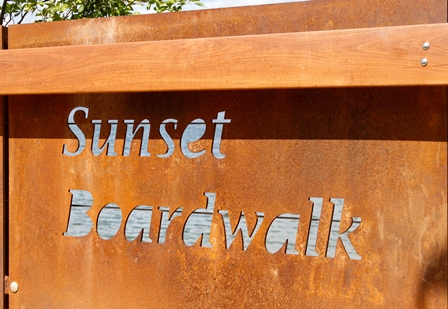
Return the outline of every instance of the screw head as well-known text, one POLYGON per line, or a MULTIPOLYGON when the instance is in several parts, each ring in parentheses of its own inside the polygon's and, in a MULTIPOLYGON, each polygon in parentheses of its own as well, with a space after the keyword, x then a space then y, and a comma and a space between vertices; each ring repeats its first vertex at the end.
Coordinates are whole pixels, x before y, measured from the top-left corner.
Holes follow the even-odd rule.
POLYGON ((18 289, 18 283, 16 282, 11 282, 10 287, 11 292, 16 293, 17 293, 18 289))
POLYGON ((430 46, 430 43, 428 42, 424 42, 422 46, 423 50, 428 50, 430 46))
POLYGON ((427 66, 428 62, 428 59, 426 58, 422 58, 420 62, 422 67, 423 67, 427 66))

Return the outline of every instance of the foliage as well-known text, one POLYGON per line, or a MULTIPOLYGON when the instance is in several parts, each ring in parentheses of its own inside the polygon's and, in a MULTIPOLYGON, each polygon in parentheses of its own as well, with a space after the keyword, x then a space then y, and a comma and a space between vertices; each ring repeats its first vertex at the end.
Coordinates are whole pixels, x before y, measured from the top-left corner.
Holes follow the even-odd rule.
POLYGON ((4 0, 0 17, 4 26, 13 23, 22 23, 26 15, 34 15, 37 22, 43 22, 73 19, 92 18, 129 15, 135 14, 135 8, 138 6, 143 6, 148 10, 152 9, 159 13, 164 12, 172 12, 181 11, 183 6, 190 3, 202 6, 201 0, 103 0, 4 0))

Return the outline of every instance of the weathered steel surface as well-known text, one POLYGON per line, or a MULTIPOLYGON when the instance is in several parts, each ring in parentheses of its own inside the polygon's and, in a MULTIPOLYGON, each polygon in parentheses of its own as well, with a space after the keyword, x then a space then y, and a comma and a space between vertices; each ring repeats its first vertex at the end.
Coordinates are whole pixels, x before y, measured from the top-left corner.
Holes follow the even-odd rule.
POLYGON ((46 23, 29 25, 10 26, 10 32, 14 39, 10 44, 10 49, 51 46, 103 44, 157 40, 198 38, 292 32, 392 26, 434 23, 447 23, 447 0, 420 0, 411 3, 407 0, 386 1, 382 0, 338 0, 316 1, 308 2, 280 4, 276 5, 195 11, 175 13, 175 18, 170 14, 132 16, 102 19, 101 21, 89 19, 67 22, 46 23))
MULTIPOLYGON (((11 280, 17 280, 20 287, 18 294, 10 295, 11 308, 249 308, 299 308, 442 308, 446 302, 447 162, 447 88, 418 88, 381 88, 127 94, 36 96, 11 96, 10 127, 11 280), (136 205, 167 206, 172 210, 183 206, 183 215, 172 221, 165 244, 129 242, 125 239, 123 224, 116 237, 106 241, 99 238, 94 229, 85 237, 70 237, 61 235, 66 231, 71 201, 70 189, 91 191, 95 201, 89 216, 96 219, 101 208, 111 202, 120 205, 124 219, 136 205), (217 193, 211 235, 212 248, 188 247, 182 242, 182 230, 189 213, 206 205, 205 191, 217 193), (265 235, 271 221, 281 213, 301 214, 296 246, 299 255, 271 254, 265 250, 265 235), (362 225, 349 237, 362 260, 350 260, 339 241, 335 258, 325 257, 332 210, 331 198, 345 198, 341 232, 350 226, 352 217, 362 217, 362 225), (239 238, 229 249, 225 248, 223 221, 216 210, 230 210, 232 224, 236 224, 240 212, 244 211, 250 227, 255 225, 255 212, 264 212, 265 219, 246 252, 239 238), (139 143, 135 141, 129 157, 121 155, 125 130, 124 119, 134 119, 137 123, 146 118, 151 122, 150 157, 139 157, 139 143), (109 132, 108 119, 118 119, 116 156, 93 156, 91 151, 92 119, 102 119, 103 139, 109 132), (192 145, 196 152, 204 148, 207 154, 195 159, 187 159, 179 149, 179 141, 187 124, 198 118, 204 119, 208 127, 203 140, 192 145), (305 250, 312 208, 309 197, 323 197, 324 202, 316 249, 320 257, 305 256, 305 250), (87 138, 87 147, 78 157, 62 156, 63 144, 73 151, 77 148, 77 142, 67 125, 68 113, 77 106, 89 107, 88 119, 81 113, 74 118, 87 138), (166 118, 178 119, 178 128, 170 131, 176 148, 172 156, 164 159, 156 156, 167 150, 158 133, 158 125, 166 118), (220 149, 227 157, 217 160, 211 153, 214 128, 212 121, 222 110, 231 123, 225 125, 220 149)), ((159 226, 160 212, 154 211, 150 235, 155 240, 159 226)))
POLYGON ((384 86, 448 85, 448 63, 445 58, 448 53, 448 23, 427 25, 323 31, 265 35, 149 42, 103 45, 59 47, 32 49, 9 50, 0 54, 0 69, 7 70, 8 74, 0 76, 1 89, 0 94, 32 94, 163 91, 196 90, 271 89, 323 87, 384 86), (423 42, 429 42, 431 46, 427 51, 422 48, 423 42), (422 58, 429 59, 426 66, 421 65, 422 58), (36 79, 35 72, 41 75, 36 79))

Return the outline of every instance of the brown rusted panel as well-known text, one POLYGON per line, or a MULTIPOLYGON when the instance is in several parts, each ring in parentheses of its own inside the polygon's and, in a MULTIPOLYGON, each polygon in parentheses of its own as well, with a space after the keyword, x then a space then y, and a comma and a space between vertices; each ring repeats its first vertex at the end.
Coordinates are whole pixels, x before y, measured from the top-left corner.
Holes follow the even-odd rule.
POLYGON ((435 23, 443 23, 447 21, 447 0, 421 0, 417 1, 401 0, 390 1, 378 0, 365 1, 361 0, 321 0, 316 1, 222 9, 182 12, 173 14, 147 15, 99 19, 89 19, 67 22, 62 22, 10 26, 10 49, 51 46, 101 44, 157 40, 178 39, 292 32, 390 26, 435 23))
POLYGON ((447 92, 445 87, 423 87, 419 88, 387 88, 241 91, 38 96, 13 96, 10 102, 10 175, 11 231, 10 279, 19 283, 19 292, 10 296, 11 308, 398 308, 443 308, 446 303, 447 159, 447 92), (67 228, 71 199, 70 190, 89 190, 95 199, 89 214, 95 221, 101 208, 108 203, 117 203, 123 211, 123 222, 117 235, 108 241, 97 236, 96 227, 85 237, 62 236, 67 228), (281 213, 301 214, 296 243, 298 254, 270 253, 265 249, 265 236, 273 219, 281 213), (182 231, 189 214, 196 209, 206 207, 204 192, 217 193, 210 238, 212 248, 184 245, 182 231), (345 198, 340 232, 345 231, 352 222, 352 217, 360 217, 363 223, 348 237, 362 260, 350 259, 339 241, 334 259, 325 256, 333 207, 330 198, 345 198), (243 250, 240 235, 228 250, 225 246, 225 228, 219 210, 229 210, 232 224, 236 224, 240 212, 244 211, 249 226, 255 226, 255 212, 264 212, 264 219, 247 250, 243 250), (129 242, 124 238, 124 221, 136 205, 154 206, 150 233, 153 243, 129 242), (125 135, 125 119, 134 119, 136 124, 146 118, 152 123, 149 144, 150 157, 139 156, 139 132, 128 157, 122 154, 125 135), (118 119, 116 156, 92 155, 93 118, 102 120, 102 139, 109 134, 108 120, 118 119), (190 160, 181 153, 179 142, 187 125, 197 118, 203 119, 207 127, 204 137, 189 147, 194 151, 205 149, 206 154, 190 160), (320 256, 305 255, 312 208, 311 197, 324 198, 316 249, 320 256), (76 150, 78 143, 67 124, 69 112, 80 105, 89 109, 87 119, 82 112, 75 114, 75 121, 87 137, 87 146, 80 155, 71 157, 62 154, 64 144, 71 152, 76 150), (156 242, 160 219, 159 206, 184 209, 182 215, 172 221, 164 245, 156 242), (218 160, 211 152, 218 112, 223 112, 231 122, 224 125, 220 150, 226 157, 218 160), (170 118, 178 120, 177 130, 167 125, 167 130, 174 140, 174 152, 169 158, 159 158, 168 149, 159 134, 159 124, 170 118))

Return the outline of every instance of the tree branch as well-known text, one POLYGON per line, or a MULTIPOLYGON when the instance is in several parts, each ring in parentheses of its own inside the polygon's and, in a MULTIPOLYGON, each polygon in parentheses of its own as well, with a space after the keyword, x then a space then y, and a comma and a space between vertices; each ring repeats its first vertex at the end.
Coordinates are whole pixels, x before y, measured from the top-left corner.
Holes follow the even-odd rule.
POLYGON ((0 22, 2 26, 3 24, 6 8, 6 4, 8 0, 4 0, 3 3, 0 14, 0 22))
POLYGON ((30 11, 26 11, 25 13, 21 15, 21 19, 17 22, 17 24, 21 24, 24 19, 29 12, 30 11))

